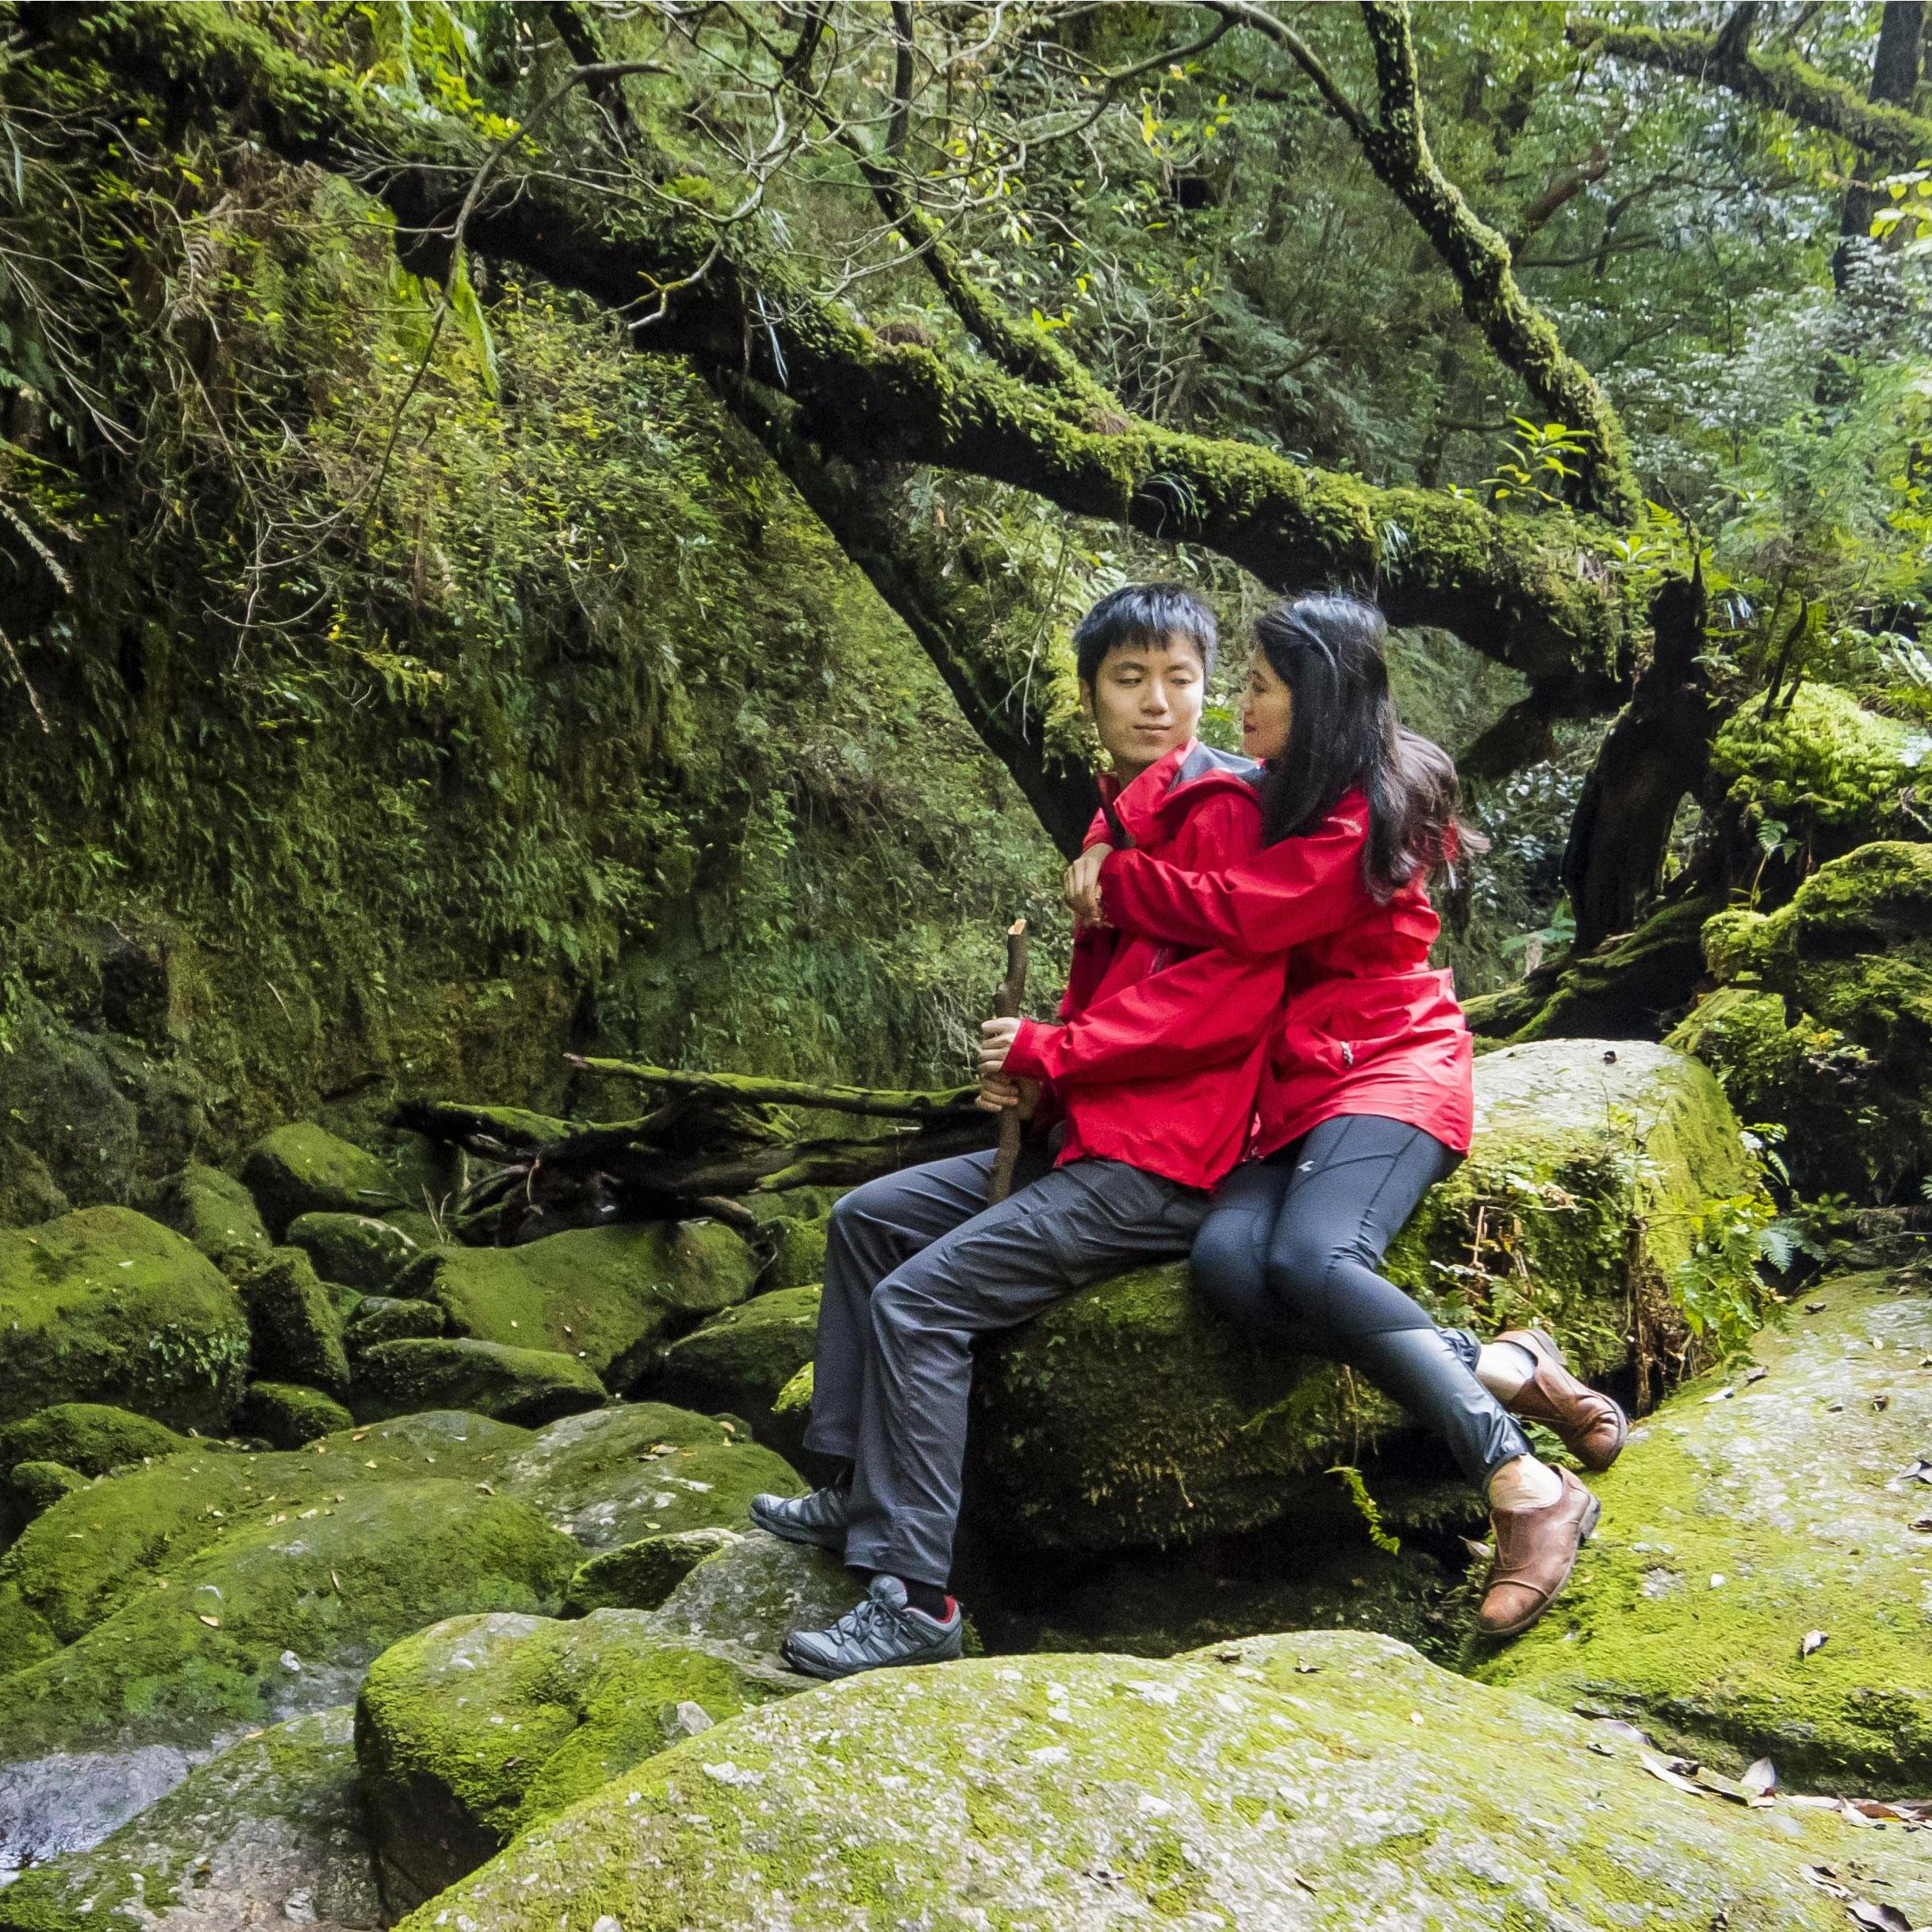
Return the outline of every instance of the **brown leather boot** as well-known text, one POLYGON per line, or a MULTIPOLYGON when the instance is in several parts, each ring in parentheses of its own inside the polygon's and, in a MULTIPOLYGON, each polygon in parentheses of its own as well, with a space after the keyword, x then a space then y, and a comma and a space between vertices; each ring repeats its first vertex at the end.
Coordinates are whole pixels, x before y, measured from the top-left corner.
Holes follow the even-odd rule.
POLYGON ((1540 1329, 1508 1331, 1496 1338, 1498 1344, 1513 1344, 1528 1351, 1535 1364, 1531 1378, 1505 1405, 1513 1413, 1548 1424, 1583 1466, 1593 1470, 1606 1470, 1617 1458, 1627 1437, 1629 1424, 1624 1413, 1613 1398, 1594 1390, 1570 1373, 1554 1340, 1540 1329))
POLYGON ((1496 1558, 1478 1615, 1478 1627, 1485 1636, 1512 1638, 1535 1623, 1568 1579, 1581 1545, 1594 1530, 1601 1512, 1599 1502, 1567 1468, 1558 1470, 1564 1492, 1555 1502, 1535 1509, 1491 1512, 1496 1558))

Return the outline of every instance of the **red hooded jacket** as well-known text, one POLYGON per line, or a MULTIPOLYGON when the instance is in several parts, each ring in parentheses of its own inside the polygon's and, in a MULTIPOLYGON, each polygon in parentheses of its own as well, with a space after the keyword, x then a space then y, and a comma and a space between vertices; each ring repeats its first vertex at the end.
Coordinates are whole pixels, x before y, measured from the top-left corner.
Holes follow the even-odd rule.
MULTIPOLYGON (((1255 1094, 1283 992, 1282 957, 1137 937, 1125 931, 1094 928, 1078 935, 1057 1025, 1023 1021, 1004 1064, 1006 1075, 1041 1080, 1068 1127, 1060 1163, 1090 1156, 1117 1160, 1193 1187, 1209 1188, 1240 1160, 1251 1143, 1255 1094)), ((1249 762, 1192 743, 1170 753, 1123 788, 1108 775, 1099 780, 1104 803, 1087 842, 1108 838, 1110 811, 1139 851, 1167 859, 1178 867, 1219 866, 1259 851, 1260 815, 1249 762)))
POLYGON ((1099 877, 1106 918, 1125 933, 1254 956, 1287 956, 1287 1001, 1260 1083, 1259 1154, 1273 1152, 1330 1117, 1370 1113, 1409 1122, 1466 1154, 1474 1131, 1473 1044, 1447 970, 1430 970, 1427 958, 1440 927, 1420 873, 1382 904, 1370 893, 1362 869, 1370 813, 1365 793, 1350 790, 1314 831, 1283 839, 1232 865, 1191 870, 1171 853, 1124 849, 1107 858, 1099 877))

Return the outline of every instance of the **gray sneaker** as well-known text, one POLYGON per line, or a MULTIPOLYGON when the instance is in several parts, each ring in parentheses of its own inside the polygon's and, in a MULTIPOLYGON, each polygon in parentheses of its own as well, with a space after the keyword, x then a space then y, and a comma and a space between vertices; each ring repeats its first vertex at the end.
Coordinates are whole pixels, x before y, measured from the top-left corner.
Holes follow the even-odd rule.
POLYGON ((816 1545, 842 1554, 849 1520, 851 1493, 849 1488, 823 1487, 802 1497, 788 1497, 765 1492, 755 1496, 749 1507, 750 1519, 758 1527, 788 1540, 816 1545))
POLYGON ((903 1582, 896 1577, 882 1572, 873 1577, 868 1597, 826 1630, 790 1631, 780 1646, 784 1658, 795 1670, 817 1678, 832 1680, 882 1667, 942 1662, 959 1658, 962 1652, 963 1615, 957 1602, 949 1598, 950 1620, 942 1623, 909 1605, 903 1582))

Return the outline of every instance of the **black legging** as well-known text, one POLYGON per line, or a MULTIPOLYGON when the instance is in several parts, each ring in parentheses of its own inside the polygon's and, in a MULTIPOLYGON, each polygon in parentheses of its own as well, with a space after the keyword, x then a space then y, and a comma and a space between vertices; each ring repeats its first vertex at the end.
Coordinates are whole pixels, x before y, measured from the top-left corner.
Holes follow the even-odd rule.
POLYGON ((1463 1156, 1418 1127, 1380 1116, 1355 1114, 1326 1121, 1264 1161, 1241 1165, 1222 1183, 1192 1251, 1191 1272, 1196 1290, 1242 1328, 1297 1351, 1320 1355, 1358 1368, 1411 1415, 1444 1438, 1464 1472, 1481 1488, 1501 1464, 1530 1451, 1522 1430, 1474 1374, 1481 1346, 1469 1330, 1440 1328, 1420 1304, 1376 1271, 1386 1248, 1428 1189, 1458 1167, 1463 1156))

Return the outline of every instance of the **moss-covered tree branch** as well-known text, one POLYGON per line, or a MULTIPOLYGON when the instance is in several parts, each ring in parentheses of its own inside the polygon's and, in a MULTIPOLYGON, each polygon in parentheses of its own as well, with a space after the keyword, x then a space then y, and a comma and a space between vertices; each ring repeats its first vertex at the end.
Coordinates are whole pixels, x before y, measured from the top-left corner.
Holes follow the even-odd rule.
MULTIPOLYGON (((707 215, 708 182, 695 178, 627 206, 589 186, 510 157, 472 201, 467 243, 577 289, 634 319, 642 348, 686 353, 707 371, 753 376, 791 397, 804 431, 834 454, 951 466, 1034 491, 1072 512, 1125 522, 1150 536, 1206 543, 1278 588, 1340 580, 1374 586, 1393 623, 1439 624, 1532 678, 1615 660, 1627 631, 1627 606, 1586 519, 1499 516, 1473 500, 1422 489, 1381 489, 1241 442, 1181 434, 1138 418, 1091 427, 1070 420, 1051 394, 1001 370, 921 343, 885 341, 805 284, 792 260, 707 215)), ((122 6, 28 17, 30 28, 171 99, 181 113, 221 113, 285 155, 351 176, 382 198, 404 227, 420 233, 449 226, 485 158, 482 143, 452 122, 403 117, 347 79, 289 54, 255 23, 208 6, 122 6)))
POLYGON ((1466 312, 1505 366, 1518 375, 1546 415, 1580 434, 1585 443, 1576 492, 1580 506, 1620 523, 1633 519, 1642 506, 1627 437, 1613 408, 1591 374, 1564 349, 1554 325, 1516 282, 1509 243, 1478 217, 1436 163, 1427 141, 1408 7, 1366 0, 1360 9, 1375 59, 1380 118, 1371 119, 1351 104, 1301 38, 1253 0, 1212 0, 1217 10, 1277 42, 1307 71, 1331 109, 1347 125, 1377 175, 1409 209, 1459 285, 1466 312))
POLYGON ((1742 36, 1637 27, 1613 27, 1593 20, 1578 20, 1566 25, 1566 36, 1578 48, 1641 63, 1727 90, 1758 105, 1774 109, 1807 126, 1839 138, 1895 167, 1906 168, 1932 158, 1932 120, 1884 101, 1867 100, 1858 90, 1784 50, 1755 48, 1742 36))

